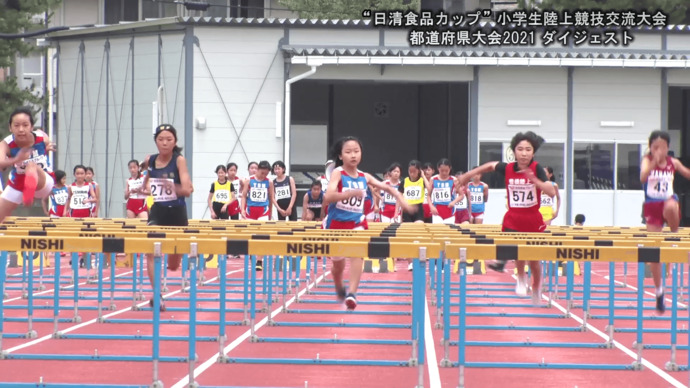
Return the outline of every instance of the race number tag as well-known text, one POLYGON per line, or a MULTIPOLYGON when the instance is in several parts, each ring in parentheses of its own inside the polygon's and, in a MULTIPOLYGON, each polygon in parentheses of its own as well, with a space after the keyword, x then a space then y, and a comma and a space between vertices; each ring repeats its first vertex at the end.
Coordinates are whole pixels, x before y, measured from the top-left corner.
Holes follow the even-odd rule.
POLYGON ((226 203, 229 201, 230 197, 230 191, 228 190, 216 190, 214 193, 214 202, 222 203, 226 203))
POLYGON ((476 192, 471 192, 471 200, 473 204, 479 204, 484 203, 484 193, 482 188, 482 191, 476 192))
POLYGON ((411 187, 406 187, 405 190, 404 195, 406 200, 410 200, 413 201, 422 199, 422 191, 421 187, 417 186, 409 186, 411 187))
POLYGON ((510 184, 508 190, 509 188, 509 195, 510 207, 515 208, 528 208, 534 206, 538 204, 535 186, 532 184, 510 184))
POLYGON ((462 210, 467 209, 467 196, 464 196, 460 201, 456 203, 455 208, 458 210, 462 210))
MULTIPOLYGON (((364 198, 356 196, 355 197, 347 198, 337 202, 336 207, 341 210, 354 213, 363 213, 364 202, 364 198)), ((352 190, 360 190, 362 189, 355 188, 343 187, 342 191, 345 192, 352 190)))
POLYGON ((130 198, 139 199, 145 198, 145 195, 144 195, 139 192, 133 192, 140 190, 143 186, 143 178, 140 178, 132 180, 128 180, 128 184, 130 192, 130 198))
POLYGON ((275 188, 276 200, 286 199, 291 197, 290 187, 288 186, 280 186, 275 188))
POLYGON ((92 207, 91 203, 87 202, 89 191, 89 186, 85 186, 80 188, 72 187, 72 195, 70 203, 70 208, 75 209, 88 209, 92 207))
POLYGON ((449 188, 435 188, 432 193, 432 199, 434 203, 447 203, 451 201, 451 189, 449 188))
POLYGON ((388 191, 384 192, 383 202, 386 204, 395 204, 396 202, 396 201, 395 197, 388 192, 386 192, 388 191))
POLYGON ((541 207, 552 207, 553 205, 553 198, 548 196, 549 195, 542 194, 541 199, 541 207))
POLYGON ((61 206, 66 204, 68 197, 68 193, 66 190, 62 190, 58 192, 54 192, 53 197, 56 204, 61 206))
POLYGON ((153 198, 154 202, 164 202, 176 200, 178 198, 176 193, 173 179, 155 178, 150 178, 149 181, 151 189, 151 195, 153 198))
POLYGON ((251 187, 249 193, 249 200, 259 203, 267 202, 268 196, 268 192, 267 188, 263 187, 251 187))
POLYGON ((656 199, 667 199, 673 197, 673 185, 666 176, 654 176, 650 175, 648 178, 647 183, 646 193, 649 198, 656 199))
POLYGON ((37 167, 43 170, 47 170, 48 163, 47 160, 46 155, 40 154, 34 149, 32 152, 31 157, 24 161, 14 164, 17 174, 25 174, 26 166, 30 163, 36 163, 37 167))

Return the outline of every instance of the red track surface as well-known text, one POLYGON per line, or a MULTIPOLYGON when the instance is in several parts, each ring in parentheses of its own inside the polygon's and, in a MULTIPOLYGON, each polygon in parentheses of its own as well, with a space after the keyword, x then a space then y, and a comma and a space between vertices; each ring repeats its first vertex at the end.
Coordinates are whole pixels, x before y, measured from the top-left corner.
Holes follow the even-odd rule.
MULTIPOLYGON (((279 387, 321 387, 413 387, 417 381, 418 368, 357 366, 220 364, 214 363, 220 345, 216 342, 198 342, 196 349, 199 372, 196 381, 202 385, 279 387)), ((649 368, 639 371, 556 370, 549 369, 466 368, 465 387, 521 387, 530 386, 553 387, 671 387, 674 379, 684 383, 688 381, 688 372, 668 372, 671 382, 664 379, 664 365, 670 358, 670 350, 645 350, 642 356, 661 370, 659 374, 649 368)), ((148 385, 152 382, 151 362, 48 361, 0 360, 0 382, 53 383, 131 384, 148 385)), ((243 338, 229 352, 228 357, 271 358, 306 358, 335 359, 409 360, 412 346, 287 343, 253 343, 243 338)), ((634 359, 617 348, 606 349, 467 347, 467 362, 577 363, 630 365, 634 359)), ((151 355, 151 340, 124 340, 40 339, 52 333, 52 323, 33 323, 40 341, 16 351, 13 347, 31 342, 27 339, 3 339, 3 350, 19 354, 94 354, 96 349, 99 355, 151 355)), ((330 278, 320 280, 315 294, 303 294, 301 303, 292 303, 288 309, 336 310, 336 314, 312 314, 280 313, 273 319, 280 322, 411 323, 411 316, 356 315, 345 312, 341 305, 333 303, 308 303, 315 301, 334 302, 330 278)), ((411 330, 337 327, 285 327, 260 324, 256 332, 259 337, 366 339, 410 339, 411 330)), ((509 274, 469 275, 468 288, 479 287, 481 282, 502 282, 511 283, 483 298, 485 291, 470 291, 469 303, 487 303, 485 307, 468 307, 468 312, 563 314, 555 307, 515 307, 492 307, 490 303, 528 303, 529 299, 496 299, 495 295, 512 295, 512 278, 509 274)), ((604 339, 589 330, 582 332, 495 330, 468 330, 468 341, 517 341, 605 343, 604 339)), ((88 323, 97 316, 95 311, 79 310, 84 323, 59 323, 59 329, 73 334, 151 334, 152 324, 88 323)), ((579 307, 572 310, 572 318, 467 317, 467 325, 513 325, 579 327, 574 317, 583 317, 579 307)), ((456 387, 458 380, 458 368, 439 368, 434 364, 424 366, 424 386, 456 387), (440 385, 434 385, 436 371, 440 377, 440 385)), ((366 305, 367 301, 410 301, 409 297, 359 296, 360 305, 356 311, 411 311, 411 305, 366 305)), ((160 363, 159 375, 166 388, 182 381, 188 373, 188 363, 160 363)), ((131 295, 126 286, 121 284, 123 291, 115 293, 130 300, 116 301, 117 307, 113 318, 151 319, 152 311, 130 311, 131 295)), ((362 286, 378 286, 370 280, 411 280, 411 274, 399 263, 398 272, 389 274, 364 274, 362 286)), ((188 343, 183 341, 162 341, 160 355, 187 357, 188 343)), ((591 284, 607 284, 608 264, 594 264, 591 284)), ((186 325, 163 324, 160 335, 186 336, 189 330, 186 325)), ((443 330, 433 329, 433 338, 426 338, 434 345, 436 361, 443 359, 444 351, 440 343, 443 330)), ((228 326, 226 346, 249 331, 249 326, 228 326)), ((669 344, 670 334, 644 334, 644 343, 669 344)), ((615 333, 614 339, 633 351, 634 333, 615 333)), ((27 303, 18 291, 9 290, 5 307, 27 303)), ((218 326, 197 325, 197 335, 217 337, 218 326)), ((6 323, 4 333, 26 333, 27 323, 6 323)), ((227 266, 232 279, 242 279, 241 264, 234 261, 227 266)), ((161 314, 162 319, 187 319, 188 312, 168 311, 161 314)), ((645 327, 670 328, 670 321, 645 320, 645 327)), ((607 319, 589 319, 588 324, 605 333, 607 319)), ((197 320, 218 320, 218 312, 197 312, 197 320)), ((553 302, 565 307, 565 278, 560 278, 560 299, 553 302)), ((26 317, 26 310, 5 310, 5 317, 26 317)), ((627 281, 633 288, 636 283, 635 266, 629 266, 627 281)), ((615 327, 636 327, 635 320, 615 321, 615 327)), ((687 365, 687 350, 678 351, 678 365, 687 365)), ((52 310, 35 310, 35 317, 52 317, 52 310)), ((166 296, 187 297, 172 285, 166 296)), ((166 304, 170 308, 187 306, 187 302, 170 300, 166 304)), ((228 313, 227 321, 240 321, 243 317, 241 313, 228 313)), ((431 326, 436 322, 436 308, 429 303, 431 326)), ((450 360, 458 361, 458 347, 450 347, 450 360)), ((410 292, 399 290, 361 289, 361 292, 410 292)), ((216 308, 217 302, 199 302, 201 308, 216 308)), ((687 334, 678 334, 678 344, 687 345, 687 334)), ((607 315, 607 309, 591 309, 592 315, 607 315)), ((634 315, 636 310, 617 310, 616 315, 634 315)), ((60 318, 70 318, 73 314, 72 310, 61 310, 60 318)), ((79 306, 95 306, 95 301, 80 300, 79 306)), ((216 270, 206 270, 207 281, 218 274, 216 270)), ((52 300, 35 300, 37 306, 52 304, 52 300)), ((616 279, 622 280, 622 264, 618 264, 616 279)), ((242 303, 228 303, 228 308, 242 308, 242 303)), ((458 330, 451 330, 451 340, 458 340, 458 330)), ((592 305, 606 306, 609 301, 593 301, 592 305)), ((679 319, 687 319, 687 311, 679 311, 679 319)), ((257 314, 256 322, 260 323, 267 314, 257 314)), ((283 304, 279 300, 271 308, 276 311, 283 304)), ((678 321, 679 328, 688 327, 687 321, 678 321)), ((62 299, 63 306, 72 305, 72 300, 62 299)), ((457 287, 457 274, 452 276, 453 287, 457 287)), ((459 317, 453 316, 450 324, 456 325, 459 317)), ((228 298, 240 298, 242 294, 229 294, 228 298)), ((617 302, 620 307, 636 302, 617 302)), ((646 310, 645 316, 656 315, 652 310, 646 310)), ((13 268, 9 274, 16 274, 22 270, 13 268)), ((72 272, 67 268, 63 268, 63 276, 72 272)), ((666 294, 670 301, 670 280, 666 294)), ((52 289, 42 293, 52 297, 52 289)), ((95 295, 94 291, 85 291, 84 295, 95 295)), ((71 291, 62 291, 61 295, 71 295, 71 291)), ((110 294, 106 292, 103 299, 107 302, 110 294)), ((129 271, 118 269, 120 276, 129 271)), ((576 283, 582 283, 582 277, 576 277, 576 283)), ((617 291, 634 289, 619 287, 617 291)), ((634 298, 634 294, 620 296, 634 298)))

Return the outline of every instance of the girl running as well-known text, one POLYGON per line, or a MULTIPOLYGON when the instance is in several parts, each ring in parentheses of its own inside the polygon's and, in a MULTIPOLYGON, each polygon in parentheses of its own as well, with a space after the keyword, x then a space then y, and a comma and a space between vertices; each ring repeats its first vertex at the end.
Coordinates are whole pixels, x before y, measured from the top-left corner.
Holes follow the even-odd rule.
POLYGON ((128 169, 131 175, 128 179, 125 189, 125 195, 127 214, 127 218, 148 218, 148 210, 146 202, 147 196, 143 193, 145 192, 143 184, 144 180, 144 177, 141 173, 139 163, 137 160, 130 160, 128 163, 128 169))
POLYGON ((450 174, 452 167, 450 161, 446 158, 442 158, 437 165, 438 174, 433 176, 429 184, 430 189, 428 193, 430 206, 430 211, 432 215, 432 223, 454 224, 455 220, 455 210, 454 206, 455 192, 455 177, 450 174))
MULTIPOLYGON (((471 224, 471 217, 469 209, 471 208, 471 196, 468 189, 467 184, 457 185, 456 196, 452 203, 455 208, 455 224, 471 224)), ((456 172, 456 179, 462 176, 462 172, 456 172)))
MULTIPOLYGON (((364 202, 366 191, 370 187, 374 190, 383 190, 396 197, 406 211, 413 213, 415 209, 403 201, 403 197, 390 186, 381 183, 369 174, 358 170, 362 155, 362 144, 356 137, 346 137, 338 140, 334 145, 331 152, 337 168, 332 172, 325 198, 329 204, 328 216, 324 222, 324 229, 363 230, 369 228, 364 213, 364 202)), ((361 276, 363 264, 363 258, 350 258, 349 289, 344 288, 342 280, 345 264, 345 257, 333 257, 332 274, 338 299, 345 302, 348 309, 352 310, 356 308, 357 304, 356 294, 361 276)))
MULTIPOLYGON (((459 186, 468 181, 473 177, 486 172, 496 171, 504 175, 508 199, 508 210, 503 219, 502 228, 503 232, 544 232, 545 226, 542 216, 539 212, 541 193, 551 196, 555 196, 555 188, 547 179, 544 168, 533 159, 536 152, 544 140, 539 136, 530 131, 525 133, 518 133, 513 138, 510 145, 515 155, 516 161, 511 163, 497 162, 488 162, 462 175, 459 179, 459 186)), ((540 303, 541 299, 541 264, 538 260, 529 262, 533 278, 532 289, 532 300, 534 304, 540 303)), ((528 291, 524 262, 518 260, 516 263, 518 274, 516 289, 516 293, 522 296, 527 295, 528 291)), ((495 271, 503 271, 506 261, 498 261, 488 265, 495 271)))

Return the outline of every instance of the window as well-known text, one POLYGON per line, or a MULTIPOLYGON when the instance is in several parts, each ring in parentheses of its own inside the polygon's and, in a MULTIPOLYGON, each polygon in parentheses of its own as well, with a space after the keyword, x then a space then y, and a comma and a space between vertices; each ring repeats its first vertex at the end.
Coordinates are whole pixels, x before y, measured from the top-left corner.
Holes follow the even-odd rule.
POLYGON ((107 24, 117 24, 123 21, 138 21, 138 10, 139 0, 104 0, 104 22, 107 24))
POLYGON ((578 189, 601 190, 613 190, 614 147, 614 143, 574 143, 574 175, 573 188, 578 189))
POLYGON ((214 17, 219 17, 224 18, 229 16, 229 4, 231 0, 206 0, 211 5, 203 16, 214 17))
POLYGON ((642 186, 640 180, 640 163, 642 156, 643 146, 639 144, 617 144, 617 188, 620 190, 641 190, 642 186))
POLYGON ((171 17, 178 16, 178 5, 173 3, 166 3, 156 2, 152 0, 142 0, 142 19, 171 17))
MULTIPOLYGON (((479 159, 480 165, 492 161, 503 161, 503 143, 499 142, 481 142, 479 149, 479 159)), ((495 172, 491 172, 482 175, 481 180, 489 185, 490 188, 505 188, 505 182, 503 176, 500 174, 495 172)), ((470 166, 470 169, 472 169, 477 166, 470 166)))
POLYGON ((554 176, 559 187, 559 189, 565 189, 564 178, 565 178, 564 173, 565 170, 564 165, 564 143, 550 143, 546 142, 538 150, 536 154, 535 159, 543 168, 550 167, 553 169, 554 176))

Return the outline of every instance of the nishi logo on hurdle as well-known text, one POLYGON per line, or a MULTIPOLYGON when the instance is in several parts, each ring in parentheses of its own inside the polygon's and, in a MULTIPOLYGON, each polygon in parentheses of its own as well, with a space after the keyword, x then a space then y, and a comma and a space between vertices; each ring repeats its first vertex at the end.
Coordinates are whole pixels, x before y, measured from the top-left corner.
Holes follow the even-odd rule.
POLYGON ((663 378, 676 381, 688 368, 677 352, 687 348, 678 343, 677 333, 686 333, 690 316, 681 317, 687 292, 690 237, 683 229, 678 234, 650 233, 637 229, 551 227, 545 234, 504 233, 488 224, 465 228, 443 225, 373 225, 370 230, 358 232, 322 231, 315 223, 192 222, 188 228, 149 227, 137 220, 54 220, 14 218, 0 228, 3 260, 17 253, 19 268, 2 268, 0 278, 5 297, 0 313, 0 365, 7 360, 25 363, 61 361, 86 362, 121 361, 149 368, 130 384, 195 384, 203 379, 207 364, 236 376, 265 364, 318 368, 327 365, 403 368, 403 372, 390 372, 391 376, 422 387, 432 368, 456 368, 457 374, 442 377, 442 385, 477 386, 482 368, 588 370, 648 370, 659 357, 646 358, 646 352, 666 352, 668 361, 656 368, 667 371, 663 378), (361 257, 365 274, 360 285, 361 308, 350 312, 339 309, 328 270, 331 256, 361 257), (502 275, 487 269, 486 260, 542 262, 539 304, 513 293, 512 270, 502 275), (650 315, 652 301, 644 277, 646 263, 663 263, 671 275, 665 278, 671 310, 666 316, 650 315), (46 336, 66 345, 71 351, 48 354, 33 351, 27 340, 40 340, 46 336), (506 362, 481 349, 520 349, 525 357, 506 362), (114 340, 131 341, 141 354, 121 354, 109 350, 114 340), (181 270, 173 273, 165 266, 166 255, 183 254, 181 270), (190 372, 181 379, 168 379, 172 367, 186 363, 190 372), (587 355, 588 361, 557 356, 571 348, 587 355), (130 254, 132 267, 120 269, 115 265, 118 255, 130 254), (414 261, 413 271, 394 271, 399 259, 414 261), (364 346, 373 357, 359 357, 345 346, 364 346), (151 255, 154 283, 148 281, 145 254, 151 255), (79 253, 92 257, 87 268, 79 268, 79 253), (433 358, 427 343, 443 345, 433 358), (486 333, 514 332, 511 340, 486 333), (130 325, 147 328, 146 333, 128 330, 130 325), (83 341, 99 341, 97 352, 83 341), (289 347, 291 351, 278 353, 269 349, 289 347), (263 272, 256 271, 257 261, 263 260, 263 272), (558 279, 561 266, 566 279, 558 279), (362 335, 375 330, 374 338, 362 335), (83 323, 90 332, 80 332, 83 323), (538 356, 546 348, 554 350, 538 356))

